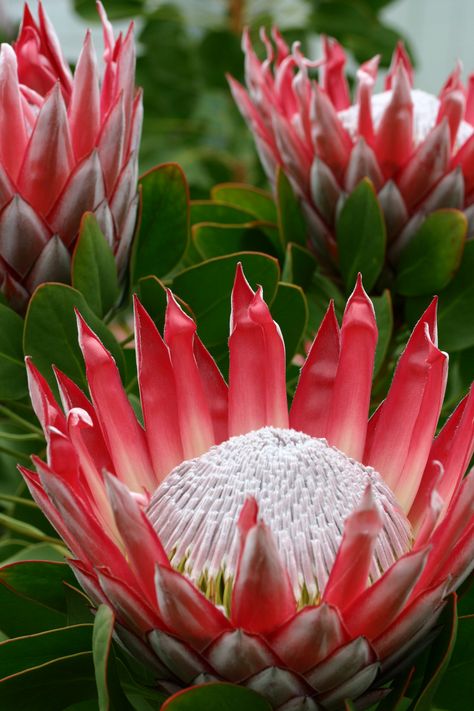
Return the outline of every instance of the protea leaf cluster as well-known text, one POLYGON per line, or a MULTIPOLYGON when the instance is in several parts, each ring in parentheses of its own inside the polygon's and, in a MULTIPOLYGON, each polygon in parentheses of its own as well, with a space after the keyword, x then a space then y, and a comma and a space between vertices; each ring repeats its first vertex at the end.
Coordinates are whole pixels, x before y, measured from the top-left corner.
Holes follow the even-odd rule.
POLYGON ((389 394, 373 415, 368 418, 377 330, 373 307, 359 280, 347 304, 340 327, 330 305, 303 366, 290 410, 287 403, 284 342, 259 289, 255 293, 238 268, 232 298, 228 384, 196 333, 196 325, 169 292, 163 337, 139 301, 135 300, 135 338, 143 425, 136 419, 112 357, 78 313, 79 341, 85 361, 91 400, 64 374, 56 370, 62 408, 31 360, 28 364, 31 399, 47 440, 47 463, 35 458, 36 471, 21 468, 32 495, 72 551, 71 567, 95 604, 106 603, 116 611, 116 634, 128 651, 151 668, 162 689, 169 692, 213 680, 226 680, 257 690, 278 710, 343 709, 345 699, 357 699, 357 708, 366 708, 388 691, 384 686, 436 635, 437 621, 448 596, 473 569, 474 477, 465 474, 474 446, 474 393, 470 391, 435 438, 446 382, 448 356, 437 348, 436 301, 419 320, 397 365, 389 394))
POLYGON ((390 68, 385 78, 385 90, 375 94, 378 66, 378 56, 364 63, 358 68, 354 98, 350 92, 345 73, 346 56, 342 47, 333 39, 323 38, 323 57, 313 62, 303 56, 298 43, 290 50, 279 33, 273 31, 274 44, 262 33, 268 57, 263 61, 258 60, 247 31, 244 36, 246 89, 230 76, 230 85, 237 104, 252 131, 262 164, 271 182, 275 182, 278 167, 282 167, 302 201, 314 247, 334 261, 338 260, 337 221, 346 196, 352 192, 363 178, 370 178, 384 214, 388 241, 388 262, 394 264, 427 215, 440 208, 464 209, 468 220, 470 234, 474 208, 474 83, 471 75, 467 87, 462 84, 460 66, 449 76, 437 97, 413 87, 413 71, 409 58, 401 44, 395 50, 390 68), (318 81, 314 78, 316 69, 320 72, 318 81))
POLYGON ((3 44, 0 55, 0 83, 2 99, 0 103, 0 287, 8 301, 19 311, 23 310, 30 295, 37 285, 45 281, 69 282, 71 257, 82 216, 85 211, 93 211, 114 254, 119 274, 124 272, 137 214, 137 151, 141 128, 142 100, 134 85, 135 53, 132 24, 125 36, 115 37, 100 2, 98 8, 102 22, 105 48, 103 77, 100 82, 95 51, 88 31, 73 75, 64 59, 57 36, 40 2, 37 22, 26 4, 18 39, 13 45, 3 44))

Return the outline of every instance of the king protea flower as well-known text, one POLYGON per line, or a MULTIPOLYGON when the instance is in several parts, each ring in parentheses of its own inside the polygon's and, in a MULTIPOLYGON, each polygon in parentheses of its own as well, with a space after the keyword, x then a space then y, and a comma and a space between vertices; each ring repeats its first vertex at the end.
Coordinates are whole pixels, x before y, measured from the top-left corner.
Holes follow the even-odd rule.
POLYGON ((72 551, 71 567, 95 604, 104 602, 115 610, 117 637, 128 650, 153 669, 161 687, 170 692, 211 680, 227 680, 261 692, 277 710, 341 709, 345 698, 358 699, 357 709, 373 703, 382 688, 431 638, 447 595, 464 580, 474 565, 474 475, 463 477, 474 447, 474 389, 460 404, 433 441, 446 384, 447 356, 436 345, 436 302, 432 303, 416 326, 398 364, 388 396, 368 421, 368 416, 377 328, 372 305, 359 280, 347 304, 340 328, 331 304, 319 329, 302 370, 290 411, 287 406, 284 341, 259 290, 253 291, 238 268, 232 298, 229 385, 196 333, 196 325, 169 293, 163 338, 137 298, 135 305, 136 352, 143 424, 139 423, 124 390, 113 358, 78 313, 79 342, 84 356, 91 400, 63 373, 56 371, 62 409, 33 363, 28 361, 31 398, 47 439, 48 463, 34 458, 36 472, 21 468, 32 495, 72 551))
POLYGON ((105 48, 103 78, 100 84, 92 38, 88 32, 73 76, 63 57, 58 39, 40 1, 37 23, 26 4, 18 39, 13 46, 2 44, 0 57, 0 288, 14 307, 22 311, 34 287, 47 280, 69 282, 71 257, 83 212, 92 210, 114 254, 119 273, 124 271, 137 214, 137 153, 141 129, 142 107, 141 92, 136 92, 134 85, 135 51, 132 24, 125 37, 115 38, 101 3, 97 3, 102 22, 105 48))
POLYGON ((297 42, 290 51, 278 31, 273 31, 276 51, 263 31, 262 36, 267 52, 266 60, 261 62, 255 54, 247 31, 243 37, 247 90, 230 76, 229 81, 236 103, 253 133, 262 164, 271 182, 275 182, 278 166, 282 167, 300 198, 310 226, 311 239, 316 247, 337 259, 335 224, 344 198, 366 176, 372 181, 385 216, 388 238, 393 243, 388 255, 396 259, 401 247, 409 241, 429 212, 444 207, 464 209, 471 222, 474 214, 474 74, 470 76, 467 89, 462 83, 460 64, 448 78, 437 97, 413 87, 413 71, 409 58, 400 43, 395 50, 391 66, 385 78, 385 92, 373 94, 377 77, 378 56, 365 63, 357 70, 357 86, 352 100, 344 71, 347 55, 334 39, 323 38, 323 58, 313 62, 303 56, 297 42), (309 70, 319 67, 319 83, 309 77, 309 70))

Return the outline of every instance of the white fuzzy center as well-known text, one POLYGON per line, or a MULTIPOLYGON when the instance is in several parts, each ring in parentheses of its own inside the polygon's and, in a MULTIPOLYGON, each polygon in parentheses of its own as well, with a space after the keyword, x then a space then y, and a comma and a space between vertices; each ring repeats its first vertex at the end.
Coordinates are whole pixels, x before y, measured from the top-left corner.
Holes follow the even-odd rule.
POLYGON ((232 579, 235 573, 238 553, 237 521, 245 500, 251 495, 258 501, 260 518, 269 526, 275 536, 282 559, 287 567, 296 594, 310 601, 316 599, 326 584, 341 538, 345 519, 359 504, 368 483, 372 485, 373 495, 383 515, 384 525, 378 539, 370 576, 375 579, 410 547, 410 526, 389 488, 376 471, 349 458, 322 439, 317 439, 295 430, 266 427, 257 431, 231 438, 195 459, 184 462, 173 470, 155 492, 148 510, 148 515, 174 565, 182 569, 196 582, 232 579))

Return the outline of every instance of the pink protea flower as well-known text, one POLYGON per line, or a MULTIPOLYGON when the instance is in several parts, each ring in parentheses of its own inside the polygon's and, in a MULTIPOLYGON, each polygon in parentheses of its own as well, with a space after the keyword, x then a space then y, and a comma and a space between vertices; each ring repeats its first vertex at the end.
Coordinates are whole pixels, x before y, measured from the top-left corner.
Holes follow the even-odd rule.
POLYGON ((26 4, 18 40, 14 45, 2 44, 0 55, 0 288, 14 307, 21 311, 35 287, 46 280, 69 282, 71 256, 83 212, 93 211, 114 253, 119 273, 124 271, 137 214, 137 154, 141 128, 142 108, 141 92, 134 88, 135 51, 132 24, 126 35, 115 38, 102 5, 97 3, 102 22, 105 48, 103 80, 100 84, 94 47, 88 31, 73 77, 63 57, 57 36, 39 1, 37 23, 26 4))
POLYGON ((385 216, 388 238, 392 243, 388 256, 394 259, 420 225, 427 213, 443 207, 464 209, 470 222, 474 217, 474 74, 470 76, 467 89, 461 81, 461 67, 457 66, 436 97, 413 87, 413 70, 402 44, 398 45, 385 80, 385 92, 373 94, 377 76, 378 56, 361 65, 357 72, 357 87, 352 101, 344 71, 346 60, 345 52, 334 39, 323 38, 323 57, 314 63, 303 56, 297 42, 290 51, 276 29, 273 34, 276 50, 263 31, 262 38, 267 50, 267 59, 261 62, 253 50, 248 31, 243 36, 247 90, 233 78, 228 77, 235 101, 253 133, 260 159, 272 184, 279 166, 285 171, 302 201, 314 246, 338 259, 334 225, 345 194, 352 192, 362 178, 367 177, 372 181, 385 216), (309 73, 317 67, 319 71, 319 82, 312 80, 309 73))
POLYGON ((229 385, 195 332, 196 326, 169 293, 164 339, 139 302, 134 301, 137 363, 144 426, 138 422, 125 393, 113 358, 78 314, 78 328, 92 402, 62 372, 56 372, 63 410, 33 363, 28 361, 31 398, 47 439, 48 463, 34 458, 36 472, 21 468, 32 495, 74 554, 70 564, 93 602, 110 604, 116 615, 116 634, 126 648, 153 669, 161 687, 169 692, 214 679, 239 683, 262 693, 276 710, 342 709, 344 698, 356 699, 362 709, 387 691, 380 688, 428 642, 446 598, 473 569, 474 475, 463 477, 474 447, 474 389, 460 404, 433 441, 446 384, 447 356, 436 345, 436 302, 432 303, 416 326, 397 367, 389 395, 368 421, 368 414, 377 331, 373 308, 359 279, 339 327, 331 304, 310 349, 289 413, 286 394, 284 342, 259 289, 254 293, 238 268, 232 298, 229 385))

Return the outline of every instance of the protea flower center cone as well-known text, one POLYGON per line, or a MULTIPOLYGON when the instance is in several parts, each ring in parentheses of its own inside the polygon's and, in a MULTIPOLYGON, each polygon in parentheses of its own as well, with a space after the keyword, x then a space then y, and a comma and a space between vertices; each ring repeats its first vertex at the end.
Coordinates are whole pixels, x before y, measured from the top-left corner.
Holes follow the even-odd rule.
POLYGON ((73 76, 63 57, 58 38, 39 1, 37 23, 26 4, 18 39, 13 46, 3 43, 0 53, 0 283, 0 289, 14 308, 23 311, 33 290, 44 281, 70 282, 71 262, 82 215, 87 211, 93 212, 115 257, 119 276, 124 274, 137 214, 137 167, 142 115, 142 97, 134 87, 135 51, 132 24, 125 36, 115 38, 101 3, 97 3, 102 22, 105 48, 103 78, 100 83, 95 51, 88 31, 73 76))
POLYGON ((385 83, 385 92, 374 93, 378 67, 378 56, 364 63, 357 71, 357 85, 352 99, 345 75, 346 56, 341 46, 333 39, 323 38, 323 57, 313 62, 303 56, 297 42, 290 51, 278 31, 273 32, 275 47, 262 31, 268 57, 261 63, 254 51, 247 31, 244 35, 246 89, 230 76, 229 81, 235 101, 253 133, 262 164, 270 180, 274 185, 279 166, 284 170, 302 201, 314 247, 334 261, 338 258, 336 223, 345 199, 365 176, 372 181, 385 217, 389 243, 388 262, 396 263, 400 250, 411 238, 429 213, 440 208, 456 208, 465 210, 472 235, 474 214, 474 80, 471 74, 467 87, 462 83, 460 65, 448 78, 437 97, 413 87, 414 76, 410 61, 401 44, 396 49, 385 83), (319 81, 313 79, 316 68, 319 72, 319 81))
POLYGON ((388 693, 388 684, 434 636, 445 601, 474 567, 474 475, 464 475, 474 448, 474 390, 461 402, 435 439, 446 383, 448 356, 437 348, 435 300, 419 320, 398 363, 389 395, 368 420, 377 329, 373 307, 359 279, 339 325, 331 304, 306 358, 290 409, 287 402, 285 344, 259 289, 254 292, 238 267, 232 297, 228 384, 196 333, 196 326, 169 292, 163 337, 137 299, 135 303, 136 354, 143 427, 136 418, 111 355, 78 314, 79 337, 92 401, 64 374, 55 370, 62 403, 60 408, 44 378, 28 359, 31 398, 47 440, 48 462, 34 458, 36 471, 20 468, 33 496, 72 551, 71 567, 94 604, 106 603, 114 610, 116 637, 129 652, 153 670, 158 686, 169 693, 210 681, 229 681, 258 691, 279 711, 343 710, 345 699, 354 699, 361 710, 388 693))
POLYGON ((383 524, 374 549, 370 577, 374 581, 411 547, 411 526, 390 489, 376 471, 349 458, 323 440, 289 429, 267 427, 228 439, 199 457, 182 463, 171 472, 154 493, 147 514, 168 554, 171 564, 185 573, 214 602, 230 608, 232 584, 236 574, 239 555, 239 544, 235 534, 235 524, 248 497, 258 500, 260 514, 274 535, 299 605, 320 602, 335 559, 346 518, 363 500, 368 510, 376 505, 383 514, 383 524))

